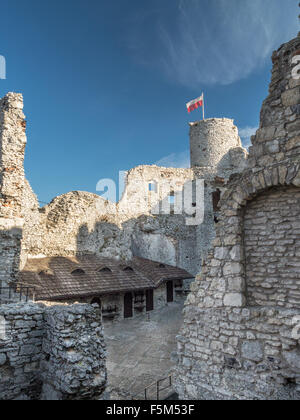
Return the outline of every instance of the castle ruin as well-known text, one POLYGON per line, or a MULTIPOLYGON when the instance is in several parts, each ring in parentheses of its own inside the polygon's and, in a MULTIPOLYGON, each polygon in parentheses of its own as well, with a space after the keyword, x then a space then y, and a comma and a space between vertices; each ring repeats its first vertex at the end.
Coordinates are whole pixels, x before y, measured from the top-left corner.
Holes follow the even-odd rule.
POLYGON ((280 48, 273 55, 273 68, 269 94, 262 107, 259 129, 252 139, 247 166, 244 171, 231 177, 221 198, 219 219, 216 236, 206 262, 189 295, 184 314, 184 325, 178 337, 178 358, 176 387, 181 399, 300 399, 300 354, 299 339, 300 299, 300 137, 300 79, 293 77, 293 58, 300 54, 300 35, 280 48))
MULTIPOLYGON (((162 168, 155 166, 140 166, 127 173, 125 191, 119 203, 112 203, 95 194, 77 191, 54 198, 51 203, 41 208, 25 176, 23 163, 26 143, 26 125, 21 94, 10 93, 0 100, 0 277, 1 289, 15 283, 35 260, 64 258, 76 264, 76 275, 83 271, 79 263, 87 258, 113 259, 115 264, 126 266, 136 258, 176 267, 197 276, 187 300, 184 315, 184 325, 178 336, 178 362, 176 366, 176 390, 181 399, 299 399, 300 373, 299 337, 294 331, 300 320, 299 264, 300 240, 300 79, 292 77, 293 57, 300 54, 300 35, 273 54, 273 69, 269 95, 262 107, 260 125, 248 154, 242 147, 237 128, 230 119, 210 119, 190 124, 191 169, 162 168), (194 215, 176 211, 177 201, 186 185, 195 186, 198 180, 204 180, 204 223, 185 223, 197 216, 197 202, 192 200, 194 215), (175 197, 175 206, 170 203, 170 197, 175 197)), ((102 332, 102 320, 98 309, 89 305, 54 307, 2 305, 1 315, 10 322, 13 346, 0 337, 0 372, 3 378, 0 399, 13 399, 21 396, 63 399, 93 399, 101 397, 106 384, 105 353, 102 332), (83 333, 85 327, 90 332, 87 338, 83 333), (102 361, 97 360, 98 349, 102 361)), ((43 281, 43 270, 33 269, 28 279, 43 281)))

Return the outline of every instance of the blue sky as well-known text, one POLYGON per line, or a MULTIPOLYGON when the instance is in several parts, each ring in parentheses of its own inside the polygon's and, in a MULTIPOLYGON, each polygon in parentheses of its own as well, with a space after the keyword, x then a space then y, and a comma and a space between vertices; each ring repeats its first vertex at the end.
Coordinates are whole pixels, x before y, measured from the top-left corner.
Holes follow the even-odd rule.
POLYGON ((294 37, 299 30, 297 0, 84 0, 10 0, 1 3, 0 54, 6 58, 7 78, 0 81, 0 95, 4 96, 9 91, 20 92, 24 95, 28 142, 25 163, 26 174, 40 200, 48 202, 55 196, 73 190, 96 192, 96 184, 100 178, 118 179, 118 170, 126 170, 141 164, 188 165, 188 121, 201 119, 198 110, 188 116, 184 104, 204 92, 206 101, 206 117, 229 117, 234 119, 247 144, 247 137, 258 125, 261 102, 267 95, 271 65, 270 54, 282 43, 294 37))

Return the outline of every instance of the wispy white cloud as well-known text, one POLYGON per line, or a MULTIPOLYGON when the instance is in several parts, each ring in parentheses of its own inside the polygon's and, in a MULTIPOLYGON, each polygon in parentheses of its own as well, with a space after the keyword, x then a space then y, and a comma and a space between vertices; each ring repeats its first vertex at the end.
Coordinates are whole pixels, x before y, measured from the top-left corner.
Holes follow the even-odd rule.
POLYGON ((243 146, 247 149, 250 145, 251 147, 251 136, 255 135, 258 128, 259 127, 250 127, 249 126, 239 129, 239 134, 242 141, 243 146))
POLYGON ((183 168, 189 168, 190 166, 190 154, 189 150, 185 150, 185 151, 177 153, 173 153, 160 159, 160 160, 155 163, 158 166, 164 167, 183 168))
POLYGON ((157 22, 153 27, 152 37, 141 42, 144 33, 134 34, 143 48, 134 50, 139 53, 140 62, 147 63, 152 66, 155 62, 165 73, 169 79, 193 88, 207 84, 229 84, 246 77, 269 59, 272 51, 282 43, 295 36, 298 31, 298 0, 242 0, 174 0, 179 4, 176 19, 166 19, 164 15, 156 16, 157 22))

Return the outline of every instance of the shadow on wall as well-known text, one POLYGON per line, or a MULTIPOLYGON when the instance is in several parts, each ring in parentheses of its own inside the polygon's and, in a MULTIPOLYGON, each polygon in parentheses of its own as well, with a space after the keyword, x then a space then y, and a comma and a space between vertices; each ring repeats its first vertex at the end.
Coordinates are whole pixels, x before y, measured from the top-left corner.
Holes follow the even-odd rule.
POLYGON ((247 166, 248 160, 248 155, 247 150, 241 147, 237 147, 229 150, 222 158, 219 163, 217 167, 217 172, 220 173, 226 173, 228 170, 230 174, 234 173, 239 173, 243 171, 247 166), (234 171, 232 170, 237 169, 234 171))
POLYGON ((115 224, 107 222, 97 222, 91 231, 86 224, 81 225, 78 231, 77 238, 77 255, 90 254, 95 254, 102 257, 113 258, 118 258, 124 260, 132 259, 131 258, 130 246, 128 246, 129 238, 127 238, 127 232, 121 229, 115 224))
MULTIPOLYGON (((145 209, 145 214, 131 218, 118 225, 117 218, 122 216, 117 213, 116 223, 101 221, 96 222, 92 230, 85 223, 80 226, 77 236, 76 254, 81 255, 88 253, 109 258, 111 257, 129 261, 134 255, 140 257, 182 268, 193 274, 198 274, 202 258, 202 252, 197 253, 197 231, 202 227, 197 225, 187 225, 187 219, 194 220, 190 213, 174 214, 175 200, 180 199, 176 192, 171 188, 161 200, 155 200, 154 192, 159 197, 159 191, 144 191, 150 195, 149 207, 145 209)), ((191 212, 197 212, 195 194, 189 198, 188 206, 191 212)), ((213 217, 212 204, 210 201, 208 213, 209 223, 213 226, 214 222, 213 217)), ((183 208, 183 197, 181 203, 183 208)))

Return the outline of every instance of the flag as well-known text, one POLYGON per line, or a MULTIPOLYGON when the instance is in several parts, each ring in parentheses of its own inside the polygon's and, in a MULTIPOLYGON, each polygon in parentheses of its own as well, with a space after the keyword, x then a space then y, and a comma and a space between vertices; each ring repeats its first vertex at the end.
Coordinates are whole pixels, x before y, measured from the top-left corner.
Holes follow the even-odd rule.
POLYGON ((193 100, 186 104, 187 109, 189 113, 194 110, 198 108, 199 107, 203 106, 203 102, 204 96, 202 92, 202 95, 198 98, 194 100, 193 100))

